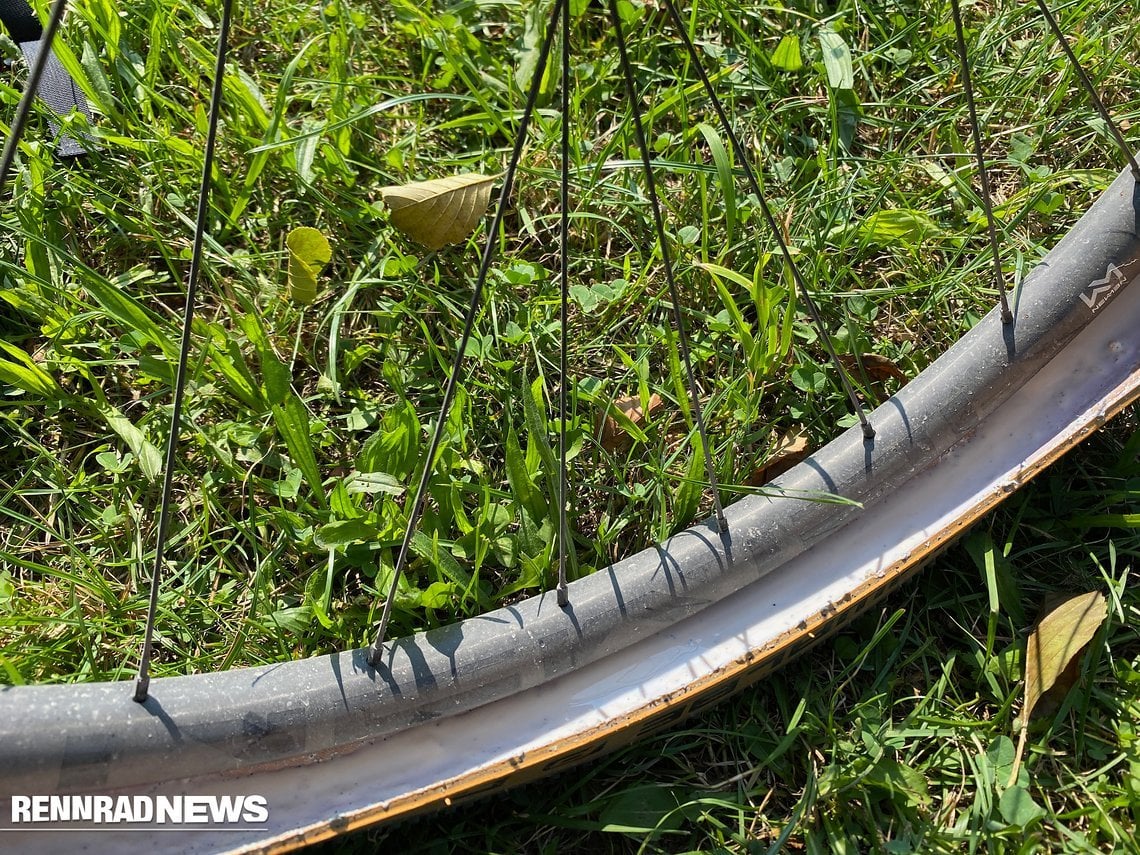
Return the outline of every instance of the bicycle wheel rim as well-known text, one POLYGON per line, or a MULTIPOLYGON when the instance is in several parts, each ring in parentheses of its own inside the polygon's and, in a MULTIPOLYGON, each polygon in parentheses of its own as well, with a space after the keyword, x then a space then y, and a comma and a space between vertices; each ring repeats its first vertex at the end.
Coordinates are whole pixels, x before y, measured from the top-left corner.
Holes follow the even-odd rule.
MULTIPOLYGON (((221 674, 155 679, 147 704, 133 704, 125 683, 7 688, 0 693, 0 754, 8 770, 0 792, 270 792, 271 827, 234 833, 224 844, 284 848, 564 768, 685 716, 757 679, 869 604, 965 527, 1132 400, 1140 383, 1140 349, 1133 332, 1140 317, 1140 196, 1126 171, 1023 284, 1016 296, 1012 329, 993 312, 871 417, 878 434, 871 446, 853 429, 775 482, 786 495, 741 500, 729 509, 730 529, 723 538, 706 523, 573 584, 570 612, 557 610, 552 593, 432 632, 401 639, 388 665, 368 669, 364 650, 221 674), (822 491, 859 501, 863 508, 805 501, 793 496, 822 491)), ((207 833, 199 842, 207 849, 220 844, 207 833)))

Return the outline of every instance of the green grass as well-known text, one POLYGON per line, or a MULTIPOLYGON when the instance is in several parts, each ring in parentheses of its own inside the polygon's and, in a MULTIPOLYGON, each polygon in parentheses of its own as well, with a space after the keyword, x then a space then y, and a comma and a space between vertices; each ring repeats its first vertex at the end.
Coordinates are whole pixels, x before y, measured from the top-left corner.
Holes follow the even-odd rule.
MULTIPOLYGON (((240 9, 225 84, 221 150, 213 184, 207 264, 175 486, 176 511, 158 623, 158 673, 180 673, 315 653, 366 642, 404 525, 403 505, 437 409, 484 235, 436 254, 421 251, 388 226, 379 187, 464 171, 500 172, 512 139, 544 9, 492 3, 429 8, 401 1, 371 14, 345 5, 240 9), (298 224, 320 227, 335 245, 317 302, 303 309, 285 297, 283 236, 298 224)), ((0 423, 4 436, 0 558, 13 584, 0 637, 9 671, 26 681, 118 678, 132 671, 154 538, 154 506, 192 225, 213 34, 211 11, 187 4, 78 3, 60 53, 88 79, 99 149, 75 164, 57 164, 41 134, 31 135, 4 219, 2 328, 10 345, 0 423)), ((878 353, 913 376, 994 302, 948 19, 902 3, 885 13, 805 6, 771 7, 700 5, 690 26, 765 183, 841 354, 878 353), (822 63, 821 39, 846 46, 851 70, 822 63)), ((650 223, 613 48, 598 14, 580 10, 573 68, 570 400, 572 573, 580 576, 669 534, 711 508, 650 223), (598 420, 623 396, 664 401, 620 451, 598 443, 598 420)), ((558 301, 555 278, 557 116, 553 81, 545 88, 436 472, 411 571, 398 592, 393 628, 399 634, 483 610, 551 583, 555 561, 553 504, 558 301)), ((748 194, 686 58, 672 41, 651 36, 660 14, 628 6, 631 52, 656 157, 723 499, 731 501, 787 434, 802 432, 817 446, 855 418, 748 194)), ((1003 267, 1016 283, 1110 179, 1116 156, 1039 21, 1015 8, 969 18, 1003 236, 1003 267)), ((1107 9, 1083 6, 1066 11, 1078 48, 1126 121, 1137 36, 1107 9)), ((870 405, 895 388, 856 375, 870 405)))
MULTIPOLYGON (((312 655, 368 642, 404 524, 403 505, 436 414, 487 225, 464 246, 428 254, 391 229, 378 188, 462 171, 501 172, 513 140, 546 6, 506 2, 396 3, 239 7, 213 188, 206 270, 175 484, 176 511, 158 622, 156 673, 177 674, 312 655), (284 236, 296 225, 318 226, 335 246, 317 302, 304 310, 286 299, 284 236)), ((13 683, 127 678, 135 669, 153 548, 158 474, 192 231, 217 9, 177 0, 78 0, 64 29, 63 62, 85 73, 100 149, 70 165, 53 160, 44 122, 31 130, 10 199, 0 210, 0 676, 13 683)), ((570 849, 579 838, 623 852, 649 838, 597 831, 635 800, 666 816, 662 794, 687 806, 669 815, 681 832, 647 840, 646 848, 768 848, 788 826, 792 847, 868 851, 906 837, 919 849, 1018 848, 1023 833, 1001 811, 986 752, 1002 754, 1016 708, 1017 674, 1008 654, 1047 589, 1117 589, 1135 551, 1136 453, 1132 424, 986 522, 1020 592, 991 613, 979 573, 961 549, 841 639, 703 722, 633 749, 559 790, 532 789, 442 821, 454 844, 473 849, 570 849)), ((995 302, 947 3, 780 2, 761 6, 698 2, 691 28, 842 354, 878 353, 913 377, 995 302), (821 38, 850 52, 851 88, 822 61, 821 38)), ((614 46, 596 9, 575 3, 572 124, 571 515, 576 576, 660 539, 711 508, 695 440, 614 46), (616 399, 664 400, 620 453, 601 447, 596 423, 616 399)), ((410 574, 398 593, 393 632, 431 626, 535 592, 552 580, 557 386, 557 80, 545 86, 443 448, 410 574)), ((855 420, 750 197, 686 59, 651 6, 627 6, 631 54, 645 103, 723 499, 732 500, 785 436, 801 430, 816 446, 855 420)), ((992 2, 966 9, 1008 279, 1017 284, 1113 176, 1121 159, 1029 4, 992 2)), ((1134 782, 1133 601, 1127 591, 1083 694, 1048 736, 1031 740, 1030 793, 1050 813, 1031 830, 1053 849, 1085 833, 1093 848, 1128 848, 1134 782)), ((1123 123, 1140 116, 1140 42, 1128 2, 1071 2, 1060 11, 1075 47, 1123 123)), ((863 399, 873 405, 897 387, 856 376, 863 399)), ((15 79, 0 82, 6 116, 18 97, 15 79)))

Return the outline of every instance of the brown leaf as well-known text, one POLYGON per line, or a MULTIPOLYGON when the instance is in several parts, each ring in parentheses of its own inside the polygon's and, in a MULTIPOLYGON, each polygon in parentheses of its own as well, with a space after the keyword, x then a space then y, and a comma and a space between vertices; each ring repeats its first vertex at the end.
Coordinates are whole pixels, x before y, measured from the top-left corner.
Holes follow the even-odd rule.
MULTIPOLYGON (((1107 616, 1107 606, 1105 596, 1097 591, 1069 598, 1046 613, 1031 633, 1027 642, 1025 665, 1025 697, 1020 717, 1023 725, 1027 724, 1035 706, 1045 693, 1055 688, 1061 688, 1061 678, 1070 664, 1077 660, 1092 639, 1107 616)), ((1071 689, 1072 682, 1064 690, 1071 689)))
POLYGON ((627 449, 632 444, 633 438, 624 425, 625 420, 638 427, 650 415, 662 405, 663 399, 655 393, 649 397, 648 413, 642 408, 640 396, 628 396, 613 401, 609 409, 599 415, 600 443, 605 450, 611 453, 627 449), (615 410, 622 415, 624 419, 615 414, 615 410))
POLYGON ((866 353, 860 355, 858 359, 852 354, 839 354, 839 361, 848 372, 856 376, 860 376, 859 360, 861 361, 868 379, 873 382, 882 382, 888 379, 896 379, 903 383, 907 382, 908 378, 898 365, 888 358, 874 353, 866 353))
POLYGON ((810 453, 810 447, 807 439, 800 430, 781 437, 772 453, 763 465, 754 470, 752 474, 746 479, 745 484, 751 487, 758 487, 771 481, 805 459, 810 453))
POLYGON ((1025 663, 1025 695, 1018 721, 1022 729, 1009 786, 1016 780, 1024 750, 1030 718, 1041 700, 1048 695, 1055 701, 1063 698, 1075 683, 1079 675, 1080 656, 1090 643, 1107 616, 1107 604, 1105 596, 1097 591, 1068 598, 1048 610, 1039 620, 1027 640, 1025 663))

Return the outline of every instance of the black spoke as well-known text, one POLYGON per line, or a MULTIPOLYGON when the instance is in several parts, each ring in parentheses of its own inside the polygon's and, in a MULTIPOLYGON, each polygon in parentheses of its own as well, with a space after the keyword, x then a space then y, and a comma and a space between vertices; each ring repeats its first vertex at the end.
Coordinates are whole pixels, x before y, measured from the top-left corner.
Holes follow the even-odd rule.
POLYGON ((1010 323, 1014 320, 1009 306, 999 252, 999 248, 994 216, 992 208, 992 195, 985 160, 980 126, 976 110, 966 46, 960 11, 959 0, 950 0, 955 28, 957 47, 963 86, 971 127, 981 188, 981 196, 986 217, 994 270, 994 282, 999 294, 1003 323, 1010 323))
POLYGON ((20 139, 30 114, 32 103, 37 96, 38 89, 46 66, 51 56, 51 50, 55 35, 65 11, 67 0, 56 0, 51 12, 48 23, 41 37, 41 46, 31 67, 24 91, 17 108, 3 152, 0 156, 0 193, 6 184, 20 139))
POLYGON ((1120 149, 1128 158, 1132 174, 1136 180, 1140 181, 1140 167, 1134 153, 1101 99, 1094 85, 1071 48, 1067 39, 1060 28, 1055 18, 1044 0, 1037 0, 1037 4, 1091 100, 1105 122, 1120 149))
POLYGON ((393 575, 373 642, 370 646, 368 656, 371 666, 379 665, 382 656, 387 629, 399 582, 405 568, 410 548, 427 495, 427 490, 462 367, 466 347, 472 333, 505 211, 509 201, 527 130, 534 111, 541 82, 545 72, 558 20, 565 0, 555 0, 552 13, 511 154, 493 219, 487 233, 487 238, 452 368, 445 387, 439 416, 434 427, 418 485, 408 508, 407 526, 398 552, 393 575))
POLYGON ((719 496, 714 461, 705 426, 692 364, 690 345, 681 309, 680 295, 673 270, 669 245, 660 208, 649 150, 643 127, 632 69, 628 59, 621 23, 615 0, 609 0, 609 10, 619 52, 619 59, 623 74, 636 139, 639 149, 664 270, 669 290, 680 353, 685 370, 692 411, 702 448, 706 470, 714 503, 716 521, 721 531, 727 530, 728 525, 719 496))
POLYGON ((569 382, 567 359, 568 290, 569 286, 568 255, 569 190, 570 62, 569 35, 570 9, 567 3, 562 12, 561 53, 561 121, 560 218, 559 264, 560 268, 560 318, 559 439, 560 465, 558 489, 558 569, 557 602, 561 607, 569 604, 566 563, 568 530, 566 497, 568 476, 567 469, 567 390, 569 382))
POLYGON ((209 206, 208 200, 221 100, 233 0, 223 0, 221 21, 217 47, 196 219, 190 267, 187 277, 187 292, 184 310, 180 352, 176 373, 169 433, 167 439, 157 535, 144 640, 133 700, 141 703, 147 699, 150 679, 149 670, 153 644, 153 634, 160 588, 171 500, 173 474, 175 466, 183 397, 191 342, 191 335, 209 206))
POLYGON ((792 274, 797 290, 802 297, 822 343, 860 422, 864 437, 868 439, 874 438, 875 432, 866 415, 850 380, 838 357, 814 299, 811 295, 770 208, 743 145, 732 128, 726 112, 702 64, 700 57, 691 41, 673 0, 664 0, 665 6, 676 28, 723 128, 730 141, 737 159, 744 171, 751 190, 759 202, 762 214, 780 248, 785 262, 792 274))

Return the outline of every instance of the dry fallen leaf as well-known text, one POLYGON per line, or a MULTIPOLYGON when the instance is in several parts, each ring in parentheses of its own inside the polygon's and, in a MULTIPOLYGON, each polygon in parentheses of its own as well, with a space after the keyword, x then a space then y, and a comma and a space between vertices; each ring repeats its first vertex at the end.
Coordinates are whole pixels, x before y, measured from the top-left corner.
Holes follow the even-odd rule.
POLYGON ((1025 700, 1021 713, 1022 722, 1027 723, 1034 707, 1043 695, 1055 686, 1063 672, 1079 655, 1091 640, 1107 616, 1106 599, 1102 593, 1093 592, 1069 598, 1053 608, 1040 620, 1028 639, 1025 664, 1025 700))
POLYGON ((463 241, 474 229, 490 204, 492 184, 498 177, 479 174, 464 174, 444 178, 380 188, 381 198, 391 211, 391 223, 410 238, 432 250, 463 241))
POLYGON ((1079 658, 1107 617, 1107 604, 1104 595, 1097 591, 1068 598, 1048 611, 1038 622, 1027 640, 1025 663, 1025 695, 1019 718, 1021 734, 1009 785, 1016 781, 1025 745, 1030 717, 1041 698, 1051 692, 1067 693, 1079 675, 1079 658))
POLYGON ((805 459, 811 453, 807 438, 799 431, 795 431, 780 438, 770 457, 747 478, 745 484, 751 487, 759 487, 771 481, 805 459))
POLYGON ((858 361, 853 354, 840 354, 839 359, 845 370, 857 376, 860 374, 859 361, 861 362, 869 380, 873 382, 882 382, 888 379, 897 379, 904 384, 908 379, 906 375, 897 364, 888 358, 877 354, 865 353, 859 356, 858 361))
POLYGON ((605 450, 611 453, 628 448, 632 443, 633 438, 623 426, 622 421, 614 415, 614 410, 620 413, 634 425, 640 425, 650 415, 662 405, 663 401, 659 394, 652 394, 649 399, 647 413, 642 406, 640 396, 630 396, 613 401, 611 407, 599 416, 601 423, 599 427, 600 443, 605 450))

